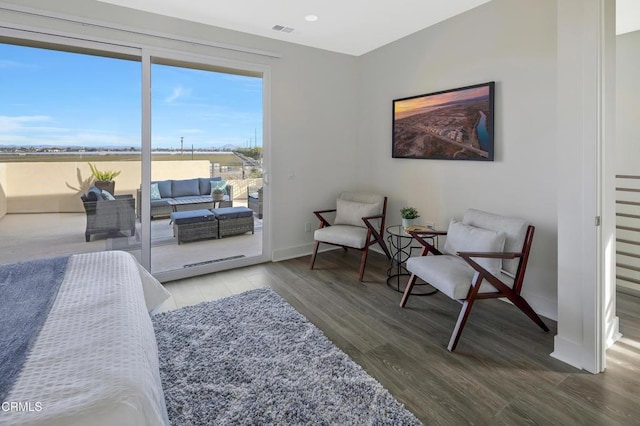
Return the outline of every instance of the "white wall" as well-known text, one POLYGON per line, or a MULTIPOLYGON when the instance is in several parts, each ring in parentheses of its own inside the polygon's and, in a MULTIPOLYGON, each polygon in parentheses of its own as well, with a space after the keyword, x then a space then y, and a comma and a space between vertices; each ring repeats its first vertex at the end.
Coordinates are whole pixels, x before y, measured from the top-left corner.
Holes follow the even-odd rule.
POLYGON ((640 107, 640 57, 640 31, 616 36, 616 83, 617 87, 616 94, 616 174, 640 175, 640 121, 638 115, 640 107))
MULTIPOLYGON (((15 22, 80 34, 142 42, 174 49, 268 65, 272 72, 272 130, 271 210, 274 259, 308 253, 313 235, 303 232, 304 222, 313 222, 311 210, 331 206, 338 190, 355 185, 385 192, 389 197, 389 223, 399 222, 398 208, 409 203, 418 207, 425 218, 445 227, 450 216, 460 216, 466 208, 472 207, 524 217, 536 225, 533 251, 523 293, 539 313, 558 319, 564 340, 592 352, 584 338, 586 323, 594 318, 593 305, 584 301, 584 293, 595 293, 592 284, 580 280, 579 266, 558 251, 558 243, 569 253, 584 240, 574 236, 566 225, 560 233, 560 223, 593 220, 592 209, 583 207, 593 194, 581 177, 592 179, 593 169, 585 169, 580 159, 592 155, 586 121, 597 125, 593 111, 585 111, 568 101, 568 111, 559 111, 557 92, 570 93, 574 85, 569 79, 574 67, 583 86, 577 96, 596 97, 592 76, 597 69, 579 66, 585 58, 592 61, 595 44, 591 38, 582 44, 569 33, 575 29, 592 37, 599 24, 594 8, 601 0, 496 0, 362 56, 356 58, 103 4, 83 1, 9 0, 17 5, 54 9, 61 12, 140 28, 278 52, 282 58, 278 59, 148 38, 30 17, 11 17, 15 22), (391 159, 391 99, 490 81, 496 81, 496 159, 493 163, 391 159), (561 138, 558 115, 577 122, 562 126, 561 138), (559 269, 567 273, 559 286, 559 269), (567 88, 557 83, 566 78, 567 88), (558 201, 567 194, 572 200, 558 201), (585 196, 574 202, 575 194, 585 196), (568 50, 558 49, 558 42, 568 50), (565 296, 557 298, 560 289, 565 296)), ((584 366, 582 362, 568 359, 573 365, 584 366)))
POLYGON ((404 205, 416 205, 424 220, 434 221, 440 228, 446 227, 451 216, 459 217, 470 207, 525 218, 536 226, 533 248, 522 293, 539 313, 552 318, 557 318, 557 287, 556 114, 556 2, 552 0, 494 0, 477 8, 364 55, 360 63, 360 103, 358 156, 360 165, 358 177, 361 185, 378 188, 389 196, 389 223, 399 223, 399 209, 404 205), (392 99, 399 98, 475 84, 496 81, 495 118, 495 162, 391 159, 392 99))

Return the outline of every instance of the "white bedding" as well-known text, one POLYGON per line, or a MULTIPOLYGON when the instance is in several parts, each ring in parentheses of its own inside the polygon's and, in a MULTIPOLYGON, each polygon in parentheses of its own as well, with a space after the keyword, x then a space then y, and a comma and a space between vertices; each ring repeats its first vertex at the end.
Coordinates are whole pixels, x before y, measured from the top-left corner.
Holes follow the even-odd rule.
POLYGON ((0 411, 0 424, 93 425, 156 425, 169 424, 159 375, 157 346, 149 313, 170 295, 131 255, 125 252, 112 251, 75 255, 70 258, 65 276, 54 304, 16 382, 4 403, 18 402, 31 411, 0 411))

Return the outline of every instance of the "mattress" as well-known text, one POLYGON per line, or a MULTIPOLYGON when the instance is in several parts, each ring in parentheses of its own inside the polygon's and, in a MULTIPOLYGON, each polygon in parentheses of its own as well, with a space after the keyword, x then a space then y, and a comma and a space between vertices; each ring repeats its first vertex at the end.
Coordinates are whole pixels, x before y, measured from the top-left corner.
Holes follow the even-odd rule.
POLYGON ((157 348, 150 315, 170 294, 140 265, 131 254, 117 251, 74 255, 69 258, 64 278, 48 315, 30 350, 21 370, 2 405, 0 416, 1 425, 156 425, 169 424, 159 374, 157 348))

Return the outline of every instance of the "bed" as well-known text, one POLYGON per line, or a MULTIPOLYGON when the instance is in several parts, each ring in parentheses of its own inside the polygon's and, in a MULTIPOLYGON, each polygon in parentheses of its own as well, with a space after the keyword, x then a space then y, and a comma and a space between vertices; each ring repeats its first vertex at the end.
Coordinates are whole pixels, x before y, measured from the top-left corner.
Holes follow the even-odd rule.
POLYGON ((150 315, 170 294, 129 253, 119 251, 72 255, 64 258, 45 259, 0 266, 0 298, 4 311, 0 309, 0 347, 0 399, 2 405, 0 424, 93 425, 156 425, 169 424, 159 374, 157 348, 150 315), (43 298, 42 293, 52 293, 43 298))

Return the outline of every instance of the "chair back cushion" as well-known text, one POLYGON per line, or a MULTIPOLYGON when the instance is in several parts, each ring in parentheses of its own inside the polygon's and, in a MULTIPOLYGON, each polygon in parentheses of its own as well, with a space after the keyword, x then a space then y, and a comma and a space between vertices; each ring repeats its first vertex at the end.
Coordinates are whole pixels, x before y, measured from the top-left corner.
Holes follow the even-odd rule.
MULTIPOLYGON (((457 220, 452 218, 448 229, 444 252, 448 254, 453 255, 460 251, 475 252, 503 252, 505 241, 505 233, 487 229, 467 225, 457 220)), ((473 258, 477 263, 482 266, 494 275, 498 274, 502 268, 502 264, 501 259, 483 258, 473 258)))
MULTIPOLYGON (((463 218, 463 223, 468 225, 505 233, 504 252, 521 252, 525 241, 528 224, 523 219, 504 216, 473 209, 468 209, 463 218)), ((515 276, 520 261, 520 257, 515 259, 506 259, 502 260, 502 271, 512 276, 515 276)))
POLYGON ((87 193, 86 198, 88 201, 94 201, 103 200, 101 190, 94 186, 89 189, 87 193))
POLYGON ((348 225, 366 228, 366 224, 362 221, 362 217, 367 217, 379 215, 382 213, 384 197, 377 194, 352 192, 345 192, 339 195, 336 205, 336 216, 334 222, 335 225, 348 225))
POLYGON ((171 180, 165 180, 163 181, 152 181, 151 184, 157 183, 159 191, 161 198, 172 198, 172 195, 171 180))
POLYGON ((194 178, 195 179, 179 180, 173 180, 171 186, 171 192, 173 198, 186 196, 200 196, 200 185, 198 179, 194 178))

